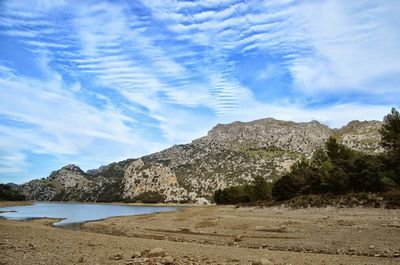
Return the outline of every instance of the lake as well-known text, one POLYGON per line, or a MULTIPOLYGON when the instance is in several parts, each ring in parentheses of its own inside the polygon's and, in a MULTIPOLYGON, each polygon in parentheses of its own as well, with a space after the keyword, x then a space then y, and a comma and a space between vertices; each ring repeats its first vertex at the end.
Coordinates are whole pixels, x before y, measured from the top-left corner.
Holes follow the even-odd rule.
POLYGON ((23 206, 1 207, 0 210, 0 217, 8 219, 21 220, 36 218, 62 218, 64 219, 53 224, 54 226, 58 226, 81 223, 89 221, 99 220, 111 217, 148 214, 160 212, 165 212, 176 211, 179 207, 155 206, 133 206, 127 205, 105 204, 73 203, 49 203, 37 202, 32 205, 23 206))

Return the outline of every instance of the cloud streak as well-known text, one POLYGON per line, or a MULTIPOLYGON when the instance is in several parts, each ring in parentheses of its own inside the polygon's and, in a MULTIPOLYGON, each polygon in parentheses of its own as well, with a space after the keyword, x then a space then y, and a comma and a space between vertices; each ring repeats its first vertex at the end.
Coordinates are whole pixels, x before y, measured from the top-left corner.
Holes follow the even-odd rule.
POLYGON ((341 126, 351 119, 379 119, 399 98, 400 55, 398 45, 400 41, 399 18, 400 5, 395 1, 311 1, 301 2, 289 0, 269 1, 258 0, 242 1, 235 0, 217 1, 89 1, 83 2, 36 0, 27 5, 24 1, 5 1, 0 8, 0 40, 4 45, 0 55, 0 122, 2 138, 0 142, 2 162, 0 176, 11 174, 33 176, 28 172, 40 155, 47 155, 60 163, 74 161, 89 167, 119 159, 146 154, 172 144, 187 142, 203 134, 216 123, 270 117, 301 121, 316 119, 336 127, 341 126), (342 112, 345 119, 336 114, 342 112))

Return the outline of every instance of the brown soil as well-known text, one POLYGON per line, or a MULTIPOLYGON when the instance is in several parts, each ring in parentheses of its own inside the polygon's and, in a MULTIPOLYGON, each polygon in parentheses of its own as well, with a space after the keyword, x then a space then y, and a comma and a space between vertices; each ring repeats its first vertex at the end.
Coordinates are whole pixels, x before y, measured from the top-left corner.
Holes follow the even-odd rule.
POLYGON ((188 208, 178 212, 115 218, 85 224, 79 229, 71 229, 55 228, 50 225, 53 220, 14 221, 0 219, 0 264, 156 264, 162 260, 131 258, 135 253, 146 249, 161 248, 175 260, 174 264, 250 264, 263 258, 267 259, 274 264, 400 264, 400 210, 353 208, 338 209, 334 208, 317 208, 294 210, 283 208, 269 208, 218 206, 188 208))
MULTIPOLYGON (((6 207, 16 206, 31 205, 32 203, 28 201, 0 201, 0 207, 6 207)), ((0 209, 1 211, 1 208, 0 209)))

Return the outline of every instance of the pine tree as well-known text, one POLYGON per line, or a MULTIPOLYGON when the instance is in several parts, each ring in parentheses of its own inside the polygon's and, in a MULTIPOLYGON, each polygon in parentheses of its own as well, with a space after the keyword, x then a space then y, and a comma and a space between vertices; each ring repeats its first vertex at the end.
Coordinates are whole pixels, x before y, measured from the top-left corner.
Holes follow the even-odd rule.
POLYGON ((387 151, 393 155, 398 156, 400 155, 400 115, 398 111, 394 108, 392 108, 391 113, 390 113, 384 117, 384 122, 382 128, 380 129, 381 137, 381 144, 387 151))

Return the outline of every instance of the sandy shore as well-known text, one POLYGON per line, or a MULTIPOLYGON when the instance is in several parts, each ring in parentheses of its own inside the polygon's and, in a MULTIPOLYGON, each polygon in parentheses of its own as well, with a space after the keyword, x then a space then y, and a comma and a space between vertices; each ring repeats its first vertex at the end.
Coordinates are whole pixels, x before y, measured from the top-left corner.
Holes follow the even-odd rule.
POLYGON ((355 208, 347 209, 338 209, 332 208, 292 210, 284 208, 265 208, 221 206, 187 208, 181 211, 140 216, 111 218, 103 221, 86 223, 79 229, 54 228, 50 225, 53 220, 43 220, 22 221, 0 220, 0 264, 169 264, 169 260, 150 258, 137 258, 137 252, 148 249, 161 248, 174 260, 174 264, 358 264, 400 264, 400 210, 372 209, 355 208))
MULTIPOLYGON (((33 203, 29 201, 0 201, 0 207, 5 207, 18 206, 30 205, 33 203)), ((0 209, 1 211, 1 208, 0 209)))

